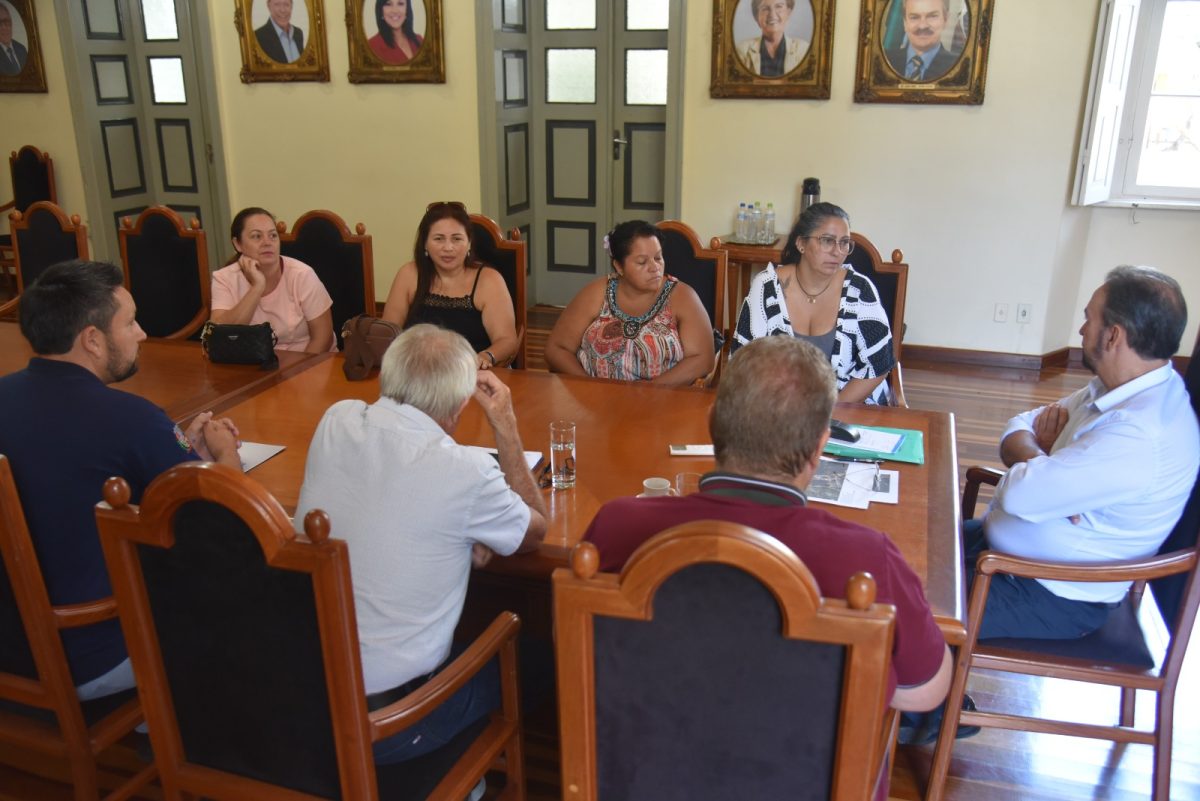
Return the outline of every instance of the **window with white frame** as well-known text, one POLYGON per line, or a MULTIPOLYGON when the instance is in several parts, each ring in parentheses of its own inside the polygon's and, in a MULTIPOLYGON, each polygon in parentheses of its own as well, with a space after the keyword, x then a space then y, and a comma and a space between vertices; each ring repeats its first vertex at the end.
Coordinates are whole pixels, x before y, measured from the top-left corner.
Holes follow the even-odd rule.
POLYGON ((1200 208, 1200 0, 1103 0, 1094 55, 1088 107, 1076 173, 1075 202, 1081 205, 1101 204, 1200 208))

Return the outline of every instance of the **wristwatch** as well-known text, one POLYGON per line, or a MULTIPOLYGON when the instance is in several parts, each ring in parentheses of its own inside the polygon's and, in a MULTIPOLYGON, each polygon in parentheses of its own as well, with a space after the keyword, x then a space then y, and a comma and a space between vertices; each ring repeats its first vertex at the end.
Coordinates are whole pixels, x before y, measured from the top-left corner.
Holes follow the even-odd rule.
POLYGON ((491 360, 493 368, 497 364, 497 360, 493 353, 489 350, 485 350, 484 352, 491 360))

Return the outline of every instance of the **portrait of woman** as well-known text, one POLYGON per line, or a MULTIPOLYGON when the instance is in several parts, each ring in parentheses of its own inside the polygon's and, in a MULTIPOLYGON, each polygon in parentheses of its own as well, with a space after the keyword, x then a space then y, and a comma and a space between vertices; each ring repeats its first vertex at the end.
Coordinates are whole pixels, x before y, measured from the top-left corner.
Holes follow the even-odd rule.
MULTIPOLYGON (((376 29, 377 33, 369 38, 367 42, 372 53, 387 65, 404 65, 413 59, 423 44, 423 36, 418 34, 413 5, 421 5, 421 0, 373 0, 374 12, 374 26, 364 25, 365 30, 376 29)), ((424 24, 418 26, 423 30, 424 24)))
POLYGON ((782 77, 796 68, 808 53, 812 36, 813 12, 809 0, 741 0, 734 13, 733 26, 737 56, 744 66, 755 74, 765 78, 782 77))

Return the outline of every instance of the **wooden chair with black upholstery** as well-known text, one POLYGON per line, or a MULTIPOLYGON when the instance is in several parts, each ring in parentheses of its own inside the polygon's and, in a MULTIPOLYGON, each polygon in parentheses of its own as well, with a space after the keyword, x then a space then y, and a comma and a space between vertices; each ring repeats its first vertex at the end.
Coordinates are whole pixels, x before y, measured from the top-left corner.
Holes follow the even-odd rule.
POLYGON ((88 253, 86 226, 82 224, 78 215, 67 216, 63 210, 49 201, 40 201, 33 204, 23 213, 14 211, 9 215, 15 254, 17 296, 6 303, 0 303, 0 317, 18 306, 20 293, 38 277, 49 266, 72 259, 87 259, 88 253))
POLYGON ((521 240, 519 231, 514 228, 508 239, 504 238, 500 228, 491 218, 480 214, 471 214, 472 229, 471 236, 471 256, 497 269, 503 276, 513 302, 518 342, 517 353, 508 364, 515 368, 524 368, 526 361, 526 333, 527 317, 526 294, 527 244, 521 240))
POLYGON ((126 287, 132 295, 137 307, 137 321, 149 337, 172 339, 188 338, 197 332, 210 315, 210 279, 205 233, 195 217, 187 226, 177 212, 165 206, 153 206, 143 211, 135 220, 123 217, 118 234, 126 287))
MULTIPOLYGON (((57 202, 52 158, 34 146, 28 145, 10 154, 10 168, 13 199, 0 206, 0 213, 15 211, 23 213, 34 203, 41 201, 57 202)), ((15 272, 15 259, 11 228, 8 234, 0 235, 0 273, 7 279, 15 272)))
POLYGON ((888 708, 887 690, 895 609, 874 603, 875 585, 869 574, 856 574, 848 584, 847 601, 822 598, 812 574, 790 550, 766 534, 729 522, 699 521, 666 530, 641 545, 619 574, 597 573, 598 554, 592 543, 580 543, 571 554, 571 568, 558 568, 553 577, 563 795, 566 801, 618 798, 635 801, 675 798, 818 799, 870 799, 880 778, 886 781, 889 745, 897 715, 888 708))
POLYGON ((880 296, 880 302, 888 316, 893 339, 893 346, 896 365, 888 376, 891 406, 907 407, 903 386, 901 365, 902 347, 905 331, 905 308, 907 287, 908 265, 903 262, 903 252, 898 249, 893 249, 889 263, 883 261, 878 250, 865 235, 852 231, 851 236, 855 242, 855 250, 845 259, 857 272, 866 275, 876 287, 880 296))
POLYGON ((290 232, 286 232, 286 223, 278 221, 282 255, 299 260, 311 266, 333 299, 332 322, 339 349, 343 348, 342 327, 346 321, 359 314, 376 315, 372 238, 362 223, 358 223, 353 234, 340 215, 326 210, 314 210, 306 213, 296 220, 290 232))
MULTIPOLYGON (((987 550, 979 556, 968 608, 967 639, 960 652, 931 769, 927 797, 931 801, 942 797, 958 723, 1152 745, 1154 753, 1152 773, 1152 799, 1169 800, 1175 694, 1200 601, 1200 580, 1197 575, 1197 537, 1200 530, 1200 483, 1198 479, 1177 525, 1154 557, 1093 566, 1042 562, 987 550), (1100 630, 1076 640, 994 639, 978 641, 978 624, 984 612, 991 580, 1002 574, 1069 581, 1133 581, 1128 595, 1100 630), (1121 687, 1120 706, 1116 725, 1097 725, 983 710, 958 713, 970 673, 975 668, 1121 687), (1149 731, 1135 727, 1135 690, 1147 690, 1155 695, 1154 725, 1149 731), (1161 621, 1142 603, 1148 583, 1161 621), (1166 625, 1167 642, 1164 648, 1161 625, 1166 625)), ((981 484, 997 484, 1003 474, 990 468, 973 467, 968 470, 962 505, 964 518, 973 515, 981 484)), ((1200 342, 1198 338, 1185 379, 1195 412, 1200 416, 1200 342)))
POLYGON ((726 346, 730 333, 722 324, 722 315, 724 310, 728 253, 723 250, 704 248, 694 229, 680 221, 669 220, 657 223, 667 272, 695 289, 709 317, 714 336, 714 348, 718 354, 717 362, 711 374, 706 378, 705 383, 710 385, 719 373, 722 361, 728 350, 726 346))
POLYGON ((329 536, 329 516, 316 509, 305 516, 305 537, 297 536, 283 507, 253 479, 221 464, 189 463, 168 470, 149 486, 139 507, 128 506, 129 488, 122 478, 109 479, 97 514, 98 526, 149 727, 165 797, 174 801, 183 794, 216 798, 307 799, 432 799, 462 801, 485 773, 501 761, 507 774, 501 799, 525 799, 518 704, 516 645, 519 620, 502 612, 470 647, 418 690, 376 711, 368 712, 362 674, 347 544, 329 536), (412 761, 376 767, 371 745, 416 723, 451 695, 493 658, 499 658, 503 706, 442 748, 412 761))
POLYGON ((98 765, 98 758, 133 730, 143 719, 135 690, 81 703, 78 699, 59 632, 116 618, 116 604, 111 598, 65 606, 52 606, 23 513, 8 460, 0 454, 0 624, 0 742, 20 750, 65 761, 75 801, 126 798, 155 778, 154 765, 143 765, 130 776, 121 776, 98 765))

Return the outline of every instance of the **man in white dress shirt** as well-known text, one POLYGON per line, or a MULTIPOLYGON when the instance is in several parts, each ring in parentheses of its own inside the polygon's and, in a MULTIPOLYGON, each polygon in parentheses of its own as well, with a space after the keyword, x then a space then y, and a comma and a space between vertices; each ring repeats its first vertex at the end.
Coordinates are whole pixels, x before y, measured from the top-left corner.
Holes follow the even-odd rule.
MULTIPOLYGON (((300 525, 309 509, 322 508, 330 515, 333 535, 348 542, 365 688, 369 709, 380 708, 417 688, 450 659, 453 634, 464 604, 472 563, 484 564, 493 552, 504 555, 538 548, 546 529, 544 501, 527 466, 508 389, 492 371, 477 371, 475 353, 462 335, 430 325, 416 325, 402 333, 384 353, 380 376, 381 398, 371 405, 355 399, 334 403, 320 421, 310 446, 295 519, 300 525), (482 408, 495 436, 499 459, 482 450, 458 445, 452 437, 461 415, 473 398, 482 408)), ((494 662, 417 724, 373 746, 378 763, 403 762, 437 748, 499 704, 499 674, 494 662)))
MULTIPOLYGON (((1081 333, 1084 365, 1097 376, 1086 386, 1063 400, 1012 418, 1001 439, 1001 458, 1009 468, 983 521, 970 521, 964 528, 968 573, 973 570, 976 555, 986 548, 1029 558, 1079 563, 1099 563, 1154 555, 1179 519, 1195 482, 1200 461, 1200 433, 1184 382, 1171 364, 1186 323, 1186 306, 1177 281, 1145 266, 1113 269, 1087 305, 1081 333)), ((1126 593, 1129 582, 1095 583, 1024 579, 1000 575, 993 579, 979 637, 1075 638, 1099 629, 1126 593)))

